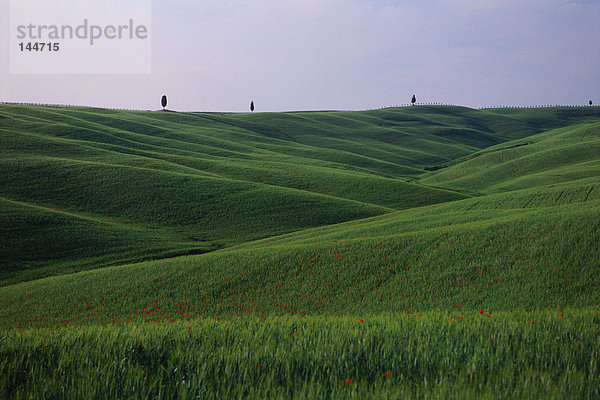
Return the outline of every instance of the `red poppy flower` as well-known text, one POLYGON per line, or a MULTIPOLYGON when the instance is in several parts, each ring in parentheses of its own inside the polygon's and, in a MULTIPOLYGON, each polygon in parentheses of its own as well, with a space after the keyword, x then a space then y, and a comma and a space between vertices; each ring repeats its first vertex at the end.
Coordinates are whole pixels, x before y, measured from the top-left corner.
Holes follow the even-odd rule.
POLYGON ((482 316, 484 314, 484 310, 479 310, 479 312, 482 316))
POLYGON ((390 372, 385 372, 384 376, 385 374, 385 377, 389 377, 390 376, 390 372))
POLYGON ((346 381, 347 384, 350 384, 352 382, 350 378, 347 378, 346 381))

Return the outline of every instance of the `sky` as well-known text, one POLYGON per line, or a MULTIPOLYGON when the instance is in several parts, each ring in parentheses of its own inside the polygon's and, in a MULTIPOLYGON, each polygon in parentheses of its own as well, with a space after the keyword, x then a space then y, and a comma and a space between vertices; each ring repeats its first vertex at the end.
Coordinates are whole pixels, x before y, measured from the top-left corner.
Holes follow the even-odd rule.
MULTIPOLYGON (((441 103, 474 107, 545 105, 584 105, 590 100, 600 103, 600 0, 270 0, 119 0, 151 3, 151 53, 149 73, 55 73, 13 74, 10 69, 10 50, 13 46, 9 0, 0 0, 2 38, 0 42, 0 101, 63 104, 146 110, 160 109, 161 95, 168 95, 168 109, 183 111, 247 112, 253 100, 257 111, 330 110, 360 110, 405 104, 415 95, 419 103, 441 103)), ((110 59, 117 60, 128 55, 116 52, 110 59)), ((93 0, 86 2, 106 4, 106 0, 93 0)))

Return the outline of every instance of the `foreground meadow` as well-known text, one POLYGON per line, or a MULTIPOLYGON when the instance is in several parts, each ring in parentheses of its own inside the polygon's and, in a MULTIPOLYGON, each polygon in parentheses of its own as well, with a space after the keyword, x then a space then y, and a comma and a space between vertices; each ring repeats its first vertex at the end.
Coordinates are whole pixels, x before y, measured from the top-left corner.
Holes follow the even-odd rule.
POLYGON ((520 210, 475 210, 483 203, 465 200, 463 205, 437 206, 269 239, 214 253, 107 268, 31 281, 0 288, 0 385, 4 398, 340 398, 483 398, 594 399, 600 396, 598 386, 600 335, 600 313, 597 288, 600 235, 597 199, 588 202, 520 210), (415 223, 425 230, 414 232, 415 223))
POLYGON ((158 327, 133 323, 122 326, 90 326, 51 332, 33 328, 18 332, 10 328, 1 330, 0 365, 0 392, 4 398, 288 398, 534 398, 541 399, 564 398, 590 399, 599 398, 598 375, 600 371, 600 311, 591 308, 583 310, 490 312, 482 309, 459 313, 438 312, 368 315, 363 316, 235 318, 183 321, 158 327))

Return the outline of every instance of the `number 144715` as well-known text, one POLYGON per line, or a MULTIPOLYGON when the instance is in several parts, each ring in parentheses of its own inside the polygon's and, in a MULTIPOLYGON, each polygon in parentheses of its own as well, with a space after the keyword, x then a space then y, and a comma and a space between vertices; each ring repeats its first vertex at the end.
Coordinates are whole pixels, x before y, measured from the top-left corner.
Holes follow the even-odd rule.
POLYGON ((20 51, 30 51, 30 52, 34 51, 39 52, 48 51, 50 52, 55 51, 59 51, 60 47, 60 43, 55 43, 47 42, 49 43, 41 42, 29 42, 27 43, 19 43, 20 51))

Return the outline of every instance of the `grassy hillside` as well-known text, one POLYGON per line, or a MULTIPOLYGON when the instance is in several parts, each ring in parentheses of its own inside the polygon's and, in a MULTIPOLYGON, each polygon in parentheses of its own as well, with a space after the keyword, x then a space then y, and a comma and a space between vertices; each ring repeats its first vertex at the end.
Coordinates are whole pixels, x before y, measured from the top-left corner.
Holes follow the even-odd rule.
POLYGON ((484 193, 497 193, 564 182, 570 182, 592 178, 596 180, 600 177, 600 122, 573 125, 566 128, 557 129, 531 136, 524 140, 517 140, 501 144, 473 154, 467 157, 465 161, 457 163, 448 168, 429 174, 421 182, 425 184, 484 193))
POLYGON ((314 229, 203 255, 117 267, 46 279, 0 289, 0 297, 6 299, 0 318, 5 324, 21 328, 35 326, 51 328, 100 322, 122 324, 126 321, 167 323, 181 319, 263 314, 327 314, 444 309, 522 309, 568 306, 593 306, 600 301, 597 290, 600 267, 600 192, 584 198, 583 188, 564 197, 572 200, 550 205, 542 200, 554 201, 558 189, 541 193, 530 190, 495 196, 409 210, 367 220, 314 229), (531 202, 538 195, 538 204, 531 202))
POLYGON ((163 233, 130 224, 103 220, 92 217, 36 206, 30 204, 0 199, 0 223, 3 229, 0 253, 1 266, 0 279, 4 284, 26 280, 31 277, 53 275, 58 273, 75 272, 81 269, 81 265, 98 266, 115 264, 115 260, 137 260, 145 258, 144 249, 153 254, 162 252, 165 256, 208 251, 213 250, 208 243, 204 249, 199 242, 190 240, 188 243, 179 241, 167 232, 163 233))
POLYGON ((192 114, 0 105, 0 393, 6 398, 106 397, 149 398, 229 397, 278 398, 597 398, 600 362, 597 354, 600 294, 600 108, 569 108, 474 110, 458 107, 410 107, 360 112, 241 114, 192 114))
POLYGON ((0 160, 0 222, 3 226, 0 249, 0 283, 5 284, 61 273, 177 254, 200 253, 285 233, 390 213, 399 210, 463 199, 477 193, 496 193, 554 182, 597 178, 598 121, 600 114, 595 108, 578 109, 478 110, 446 106, 410 107, 362 112, 334 112, 237 114, 130 112, 83 108, 38 107, 0 105, 0 142, 3 150, 0 160), (450 164, 454 166, 431 172, 426 171, 450 164), (548 131, 544 129, 567 125, 563 129, 548 131))
POLYGON ((286 235, 208 254, 108 268, 39 280, 0 288, 0 330, 6 339, 0 355, 3 365, 2 384, 4 396, 26 397, 32 393, 81 397, 185 397, 332 398, 390 398, 429 396, 435 398, 595 398, 599 394, 596 379, 600 364, 594 349, 598 348, 600 252, 600 199, 576 189, 557 203, 553 187, 542 193, 526 190, 397 212, 389 215, 286 235), (96 368, 103 369, 103 385, 97 384, 96 368), (72 377, 59 386, 65 373, 72 377), (76 366, 78 376, 69 375, 76 366))
POLYGON ((217 249, 259 238, 391 212, 395 210, 465 198, 463 194, 407 183, 411 176, 423 173, 423 165, 469 153, 474 147, 438 136, 439 127, 469 121, 469 116, 446 117, 445 110, 424 110, 407 117, 405 110, 358 113, 311 113, 236 115, 127 112, 92 109, 12 106, 1 105, 0 140, 3 150, 0 160, 0 196, 3 206, 3 233, 0 266, 4 283, 136 260, 217 249), (36 238, 35 255, 22 252, 26 242, 9 246, 14 234, 7 229, 17 217, 12 215, 14 207, 20 218, 38 220, 35 224, 19 224, 19 236, 36 238), (431 129, 429 139, 415 137, 420 127, 431 129), (76 232, 85 233, 87 244, 81 244, 76 232), (39 214, 46 214, 43 227, 39 227, 39 214), (115 240, 105 239, 107 229, 115 240))
MULTIPOLYGON (((593 168, 598 161, 599 122, 593 122, 594 109, 545 110, 479 111, 453 107, 417 107, 354 113, 339 112, 239 115, 115 112, 105 110, 3 106, 2 141, 3 145, 0 206, 2 278, 4 285, 37 277, 148 258, 200 253, 238 245, 209 255, 116 268, 7 287, 5 294, 22 296, 23 301, 10 302, 3 314, 3 322, 25 310, 51 324, 50 314, 34 304, 47 306, 46 295, 58 301, 66 289, 79 305, 101 296, 110 309, 122 310, 123 292, 141 282, 152 282, 137 289, 138 298, 126 308, 142 309, 157 297, 168 297, 166 290, 178 290, 185 299, 197 296, 198 282, 211 294, 203 305, 210 314, 241 313, 242 309, 222 305, 243 293, 267 287, 277 288, 277 308, 297 297, 297 291, 317 293, 303 312, 365 312, 374 306, 358 301, 385 282, 398 289, 393 296, 377 298, 377 308, 451 306, 454 302, 475 305, 483 299, 465 293, 481 293, 477 278, 459 294, 442 289, 452 267, 456 276, 470 276, 473 262, 489 269, 495 281, 506 283, 488 306, 500 307, 500 299, 517 304, 522 295, 553 281, 532 280, 516 291, 511 282, 534 265, 546 271, 559 264, 572 269, 569 273, 584 277, 582 285, 596 284, 599 184, 593 168), (421 182, 447 186, 447 192, 385 176, 381 163, 412 169, 423 167, 415 159, 403 162, 373 158, 379 150, 397 148, 422 151, 424 146, 410 146, 401 130, 421 130, 432 144, 440 128, 461 122, 460 129, 480 129, 487 142, 505 142, 462 157, 449 168, 420 174, 421 182), (319 272, 323 281, 340 283, 342 270, 350 276, 370 275, 369 281, 352 280, 328 295, 302 267, 304 260, 320 259, 322 251, 328 262, 319 272), (345 162, 328 163, 293 152, 306 150, 359 157, 345 162), (381 138, 379 129, 396 130, 395 140, 379 141, 379 146, 366 146, 381 138), (418 286, 405 267, 408 259, 415 262, 410 274, 429 277, 425 286, 418 286), (496 193, 467 198, 453 190, 496 193), (417 301, 405 302, 412 290, 422 294, 417 301), (238 278, 265 270, 261 279, 238 278), (535 131, 563 124, 570 126, 539 133, 535 131), (168 282, 156 294, 154 282, 168 282), (353 150, 336 148, 342 139, 353 150), (108 296, 100 294, 116 284, 117 289, 108 296), (463 173, 472 179, 449 179, 463 173), (553 174, 563 177, 556 182, 548 178, 553 174), (389 249, 380 255, 371 248, 389 249), (367 169, 363 160, 373 160, 367 169), (532 144, 518 146, 523 139, 532 144)), ((574 302, 583 306, 597 300, 588 292, 564 292, 566 286, 556 283, 522 306, 574 302)), ((437 143, 438 154, 461 145, 471 136, 458 135, 450 147, 437 143)), ((120 312, 107 311, 103 318, 124 318, 120 312)), ((57 309, 68 309, 70 305, 57 303, 57 309)))

